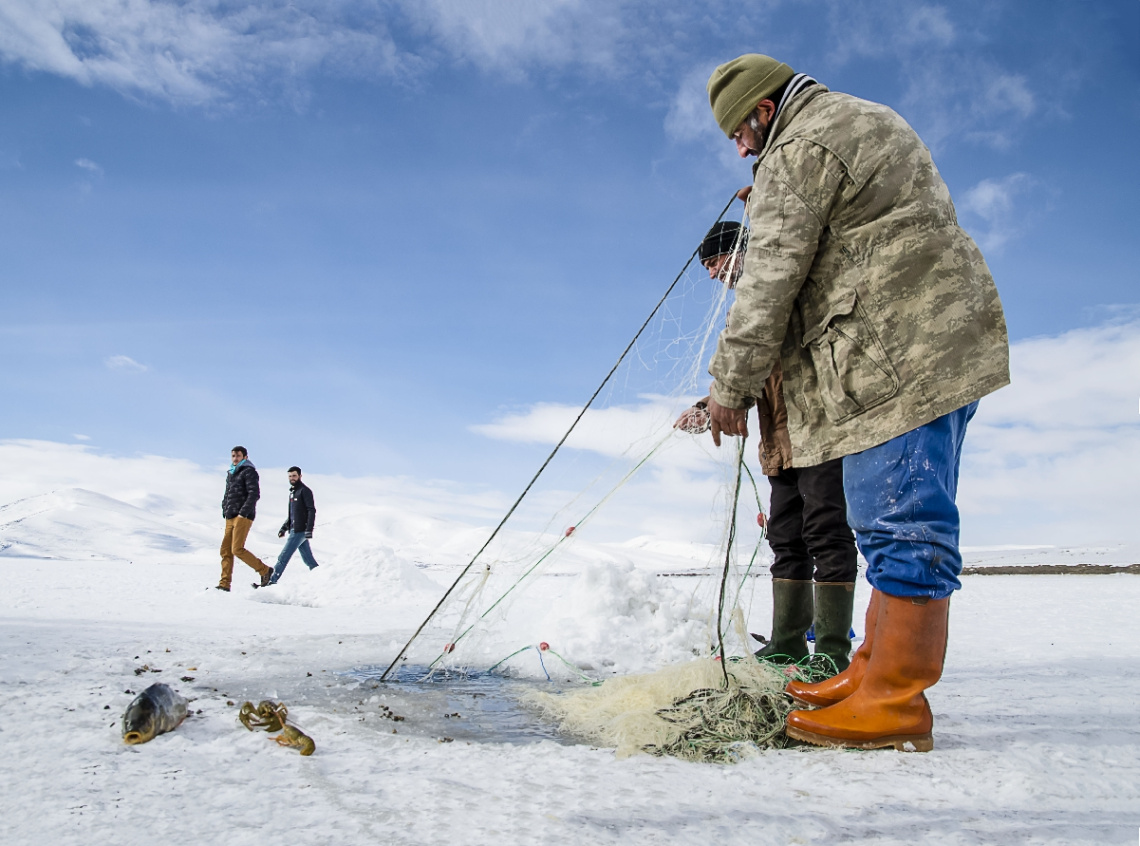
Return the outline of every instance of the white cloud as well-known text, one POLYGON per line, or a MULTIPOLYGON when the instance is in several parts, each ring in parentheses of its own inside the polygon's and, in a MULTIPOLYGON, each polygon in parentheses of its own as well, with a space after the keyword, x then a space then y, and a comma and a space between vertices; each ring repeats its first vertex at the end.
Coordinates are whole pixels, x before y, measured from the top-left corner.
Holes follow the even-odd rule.
POLYGON ((86 442, 91 440, 90 436, 84 434, 74 433, 72 436, 74 439, 82 442, 86 442))
POLYGON ((730 146, 724 138, 711 113, 706 86, 709 77, 717 65, 715 61, 696 67, 682 78, 665 120, 665 129, 668 136, 674 141, 687 142, 704 139, 709 140, 715 139, 730 146))
POLYGON ((630 3, 616 2, 599 3, 582 0, 548 0, 539 4, 525 0, 466 0, 462 5, 444 0, 419 0, 404 5, 408 15, 429 30, 452 55, 481 67, 516 72, 527 66, 562 66, 573 63, 601 69, 613 69, 618 60, 620 45, 627 30, 622 19, 624 9, 630 3))
MULTIPOLYGON (((304 99, 303 76, 313 71, 370 78, 409 78, 442 58, 518 78, 529 69, 574 66, 605 75, 622 75, 649 65, 670 68, 657 38, 648 33, 664 21, 645 17, 652 6, 643 0, 466 0, 377 0, 368 5, 342 0, 265 0, 255 5, 235 5, 203 0, 7 0, 0 7, 0 62, 69 78, 85 85, 106 85, 125 94, 198 105, 226 101, 241 92, 278 88, 294 98, 304 99), (391 24, 408 24, 417 37, 405 36, 406 45, 399 46, 389 29, 391 24)), ((675 18, 699 17, 701 12, 681 9, 670 14, 675 18)))
POLYGON ((1037 109, 1036 98, 1030 90, 1026 79, 1020 75, 995 73, 987 80, 983 90, 984 108, 990 115, 1002 115, 1009 114, 1023 119, 1031 116, 1037 109))
MULTIPOLYGON (((540 525, 553 513, 566 511, 566 521, 575 522, 577 513, 615 495, 597 521, 616 530, 616 536, 621 537, 621 527, 640 527, 647 533, 649 525, 670 538, 707 521, 712 503, 722 496, 723 480, 733 472, 737 442, 729 438, 724 448, 716 449, 709 434, 691 435, 672 430, 672 422, 696 397, 643 396, 638 403, 587 411, 547 469, 524 511, 529 524, 540 525)), ((473 431, 495 439, 550 446, 557 444, 580 412, 580 407, 541 403, 523 411, 505 415, 492 423, 470 427, 473 431)), ((754 466, 756 457, 756 433, 746 444, 747 460, 754 466)), ((760 481, 766 502, 766 485, 760 481)))
MULTIPOLYGON (((412 80, 425 70, 444 62, 470 66, 515 79, 535 70, 572 68, 587 76, 636 79, 650 94, 659 80, 675 81, 678 68, 693 64, 688 52, 699 34, 742 26, 739 11, 709 2, 665 6, 646 0, 485 0, 373 0, 364 4, 350 0, 264 0, 254 5, 227 4, 212 0, 5 0, 0 6, 0 61, 29 70, 56 74, 86 85, 106 85, 125 94, 195 105, 222 103, 251 93, 255 98, 281 94, 302 102, 307 97, 306 75, 314 72, 374 79, 412 80)), ((783 0, 766 0, 751 7, 754 16, 779 5, 783 0)))
POLYGON ((999 180, 984 180, 965 192, 961 204, 962 210, 981 219, 986 225, 975 233, 979 244, 985 250, 998 250, 1010 239, 1023 231, 1028 214, 1018 207, 1018 201, 1035 187, 1036 181, 1026 173, 1015 173, 999 180))
MULTIPOLYGON (((717 130, 707 113, 703 89, 708 70, 729 56, 708 57, 694 53, 713 34, 731 30, 743 39, 761 39, 763 49, 779 55, 794 51, 763 28, 764 14, 788 4, 780 0, 753 3, 744 19, 739 9, 710 2, 662 5, 644 0, 466 0, 373 0, 365 5, 349 0, 263 0, 255 5, 234 5, 207 0, 5 0, 0 5, 0 62, 115 89, 126 95, 193 105, 223 105, 242 98, 283 99, 301 109, 309 99, 308 75, 315 73, 410 82, 440 62, 468 65, 509 78, 521 78, 536 70, 572 70, 587 77, 636 81, 643 97, 662 98, 658 85, 676 89, 664 129, 676 141, 713 140, 717 130)), ((962 32, 969 27, 946 6, 889 0, 870 5, 827 0, 825 18, 817 25, 821 67, 803 68, 827 83, 827 67, 867 58, 894 62, 907 87, 899 105, 932 148, 953 137, 1007 149, 1021 124, 1040 109, 1028 78, 982 57, 962 32)), ((719 156, 728 162, 733 149, 720 145, 719 156)))
POLYGON ((1008 73, 995 63, 979 58, 976 54, 949 52, 907 59, 902 62, 903 75, 910 80, 900 106, 928 145, 935 148, 951 138, 977 141, 998 149, 1007 149, 1023 123, 1037 111, 1036 99, 1024 77, 1008 73))
POLYGON ((1012 210, 1014 193, 1029 180, 1027 174, 1015 173, 1000 181, 984 180, 966 192, 964 206, 970 210, 991 221, 1008 215, 1012 210))
POLYGON ((150 368, 125 355, 114 355, 105 359, 104 363, 109 369, 116 370, 121 370, 133 372, 145 372, 150 368))
POLYGON ((361 26, 346 20, 353 11, 351 4, 273 0, 253 6, 230 6, 207 0, 168 2, 144 0, 8 0, 0 6, 0 60, 30 70, 61 75, 86 85, 106 85, 128 95, 156 97, 178 103, 201 104, 223 99, 231 89, 274 78, 286 80, 320 66, 344 73, 374 72, 393 75, 401 69, 401 58, 378 15, 361 26))
POLYGON ((102 176, 104 172, 102 168, 97 164, 89 159, 85 158, 82 158, 75 160, 74 164, 96 176, 102 176))
POLYGON ((1011 349, 1012 385, 983 400, 967 435, 960 502, 965 533, 976 542, 1079 543, 1140 538, 1134 510, 1140 491, 1140 320, 1016 342, 1011 349))
POLYGON ((980 54, 977 43, 964 35, 975 22, 966 19, 956 24, 946 6, 916 5, 900 0, 887 0, 874 4, 856 4, 832 0, 828 17, 829 59, 839 65, 864 59, 889 60, 897 63, 899 80, 905 80, 905 91, 898 106, 929 146, 935 149, 950 139, 965 140, 1007 150, 1022 124, 1040 110, 1038 101, 1027 78, 980 54))
POLYGON ((937 6, 916 5, 909 8, 901 21, 901 27, 906 43, 913 45, 928 45, 933 44, 944 47, 952 44, 956 36, 955 27, 949 19, 945 8, 937 6))
MULTIPOLYGON (((623 540, 638 535, 715 544, 723 529, 729 485, 734 478, 737 440, 729 438, 723 448, 717 450, 708 434, 690 435, 674 431, 671 423, 695 398, 645 395, 636 403, 588 411, 542 476, 519 512, 524 525, 562 527, 573 524, 589 513, 594 533, 610 540, 623 540), (590 456, 601 456, 602 461, 589 461, 590 456)), ((471 427, 476 432, 496 439, 553 446, 562 438, 581 408, 542 402, 524 411, 508 414, 490 424, 471 427)), ((744 446, 766 509, 769 494, 766 483, 756 467, 756 433, 744 446)), ((755 514, 755 497, 748 482, 742 495, 742 509, 755 514)))
MULTIPOLYGON (((644 397, 641 404, 588 410, 565 444, 569 448, 587 450, 613 458, 628 451, 632 433, 641 433, 644 440, 653 440, 670 431, 677 407, 686 407, 687 403, 663 397, 644 397)), ((540 403, 520 413, 509 414, 492 423, 472 426, 470 430, 495 439, 529 443, 555 444, 560 440, 581 410, 577 407, 550 403, 540 403)))
POLYGON ((909 52, 928 53, 939 48, 950 48, 955 42, 958 35, 944 7, 924 4, 916 4, 902 0, 888 0, 874 4, 853 4, 840 0, 831 0, 828 4, 827 29, 831 44, 830 57, 841 65, 857 58, 878 58, 909 52))

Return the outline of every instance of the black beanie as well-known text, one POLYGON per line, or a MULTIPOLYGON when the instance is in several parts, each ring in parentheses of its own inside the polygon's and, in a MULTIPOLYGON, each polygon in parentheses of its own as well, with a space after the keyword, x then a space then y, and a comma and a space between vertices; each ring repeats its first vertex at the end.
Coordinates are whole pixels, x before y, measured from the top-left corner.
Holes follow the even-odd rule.
POLYGON ((747 243, 748 232, 740 223, 728 221, 722 221, 713 225, 703 240, 698 251, 698 258, 702 263, 708 259, 714 257, 732 252, 738 241, 742 250, 747 243))

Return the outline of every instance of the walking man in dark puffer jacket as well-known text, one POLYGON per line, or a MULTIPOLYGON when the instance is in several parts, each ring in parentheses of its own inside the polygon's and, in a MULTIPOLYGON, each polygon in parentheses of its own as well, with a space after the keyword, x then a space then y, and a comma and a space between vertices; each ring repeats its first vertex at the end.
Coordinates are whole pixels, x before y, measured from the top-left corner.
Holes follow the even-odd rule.
POLYGON ((249 460, 246 447, 236 445, 231 452, 231 466, 227 472, 225 493, 222 503, 222 510, 225 521, 225 532, 220 551, 221 557, 221 579, 216 589, 230 591, 235 556, 259 573, 261 577, 261 586, 268 585, 273 570, 245 548, 245 543, 256 514, 256 503, 260 497, 259 477, 255 467, 249 460))
POLYGON ((290 483, 289 514, 279 531, 278 536, 284 538, 288 532, 288 538, 279 556, 269 584, 272 585, 278 582, 294 552, 299 551, 302 559, 310 570, 315 569, 318 565, 312 553, 309 541, 313 536, 316 509, 312 492, 301 480, 301 468, 294 466, 288 469, 288 479, 290 483))

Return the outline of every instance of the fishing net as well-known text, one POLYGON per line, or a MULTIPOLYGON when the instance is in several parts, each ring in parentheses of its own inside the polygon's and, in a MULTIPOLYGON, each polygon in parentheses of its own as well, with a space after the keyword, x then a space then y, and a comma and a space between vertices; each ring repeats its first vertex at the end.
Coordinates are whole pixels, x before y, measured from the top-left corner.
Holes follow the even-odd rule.
POLYGON ((707 413, 696 405, 708 385, 707 366, 730 305, 730 290, 690 259, 585 408, 546 404, 477 428, 489 436, 554 447, 541 468, 388 669, 422 667, 424 672, 498 673, 604 684, 544 700, 541 706, 569 731, 619 748, 703 760, 732 760, 738 748, 769 748, 783 744, 782 727, 790 702, 781 692, 787 676, 753 659, 748 623, 758 575, 765 571, 769 553, 763 547, 762 492, 746 460, 743 439, 729 439, 727 448, 716 449, 707 435, 707 413), (570 635, 559 642, 549 636, 555 610, 566 595, 555 588, 558 577, 580 574, 605 563, 611 570, 599 578, 591 602, 630 600, 624 607, 593 609, 605 643, 583 646, 570 635), (657 555, 664 543, 682 540, 691 557, 679 571, 675 556, 657 555), (661 634, 646 647, 645 632, 656 626, 661 634), (678 526, 678 512, 691 515, 678 526))
POLYGON ((780 749, 791 743, 783 732, 786 715, 794 707, 792 698, 782 691, 791 677, 813 681, 826 677, 826 670, 810 666, 779 667, 747 657, 729 659, 725 664, 715 659, 698 659, 649 673, 610 679, 600 686, 555 694, 539 691, 528 694, 529 702, 557 721, 565 732, 616 750, 619 758, 638 753, 668 755, 692 761, 732 763, 763 749, 780 749))

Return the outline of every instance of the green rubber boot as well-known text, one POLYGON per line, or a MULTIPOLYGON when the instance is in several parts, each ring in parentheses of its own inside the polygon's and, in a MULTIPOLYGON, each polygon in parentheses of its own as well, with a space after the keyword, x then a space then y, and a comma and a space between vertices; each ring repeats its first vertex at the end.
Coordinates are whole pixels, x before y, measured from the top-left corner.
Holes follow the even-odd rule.
POLYGON ((814 618, 815 654, 827 654, 835 663, 838 673, 848 668, 851 648, 850 636, 855 588, 855 583, 836 582, 832 583, 816 583, 814 587, 814 618))
POLYGON ((771 641, 755 653, 756 658, 779 664, 792 664, 809 656, 805 634, 813 621, 813 603, 812 582, 782 579, 772 579, 773 603, 773 620, 771 641))

